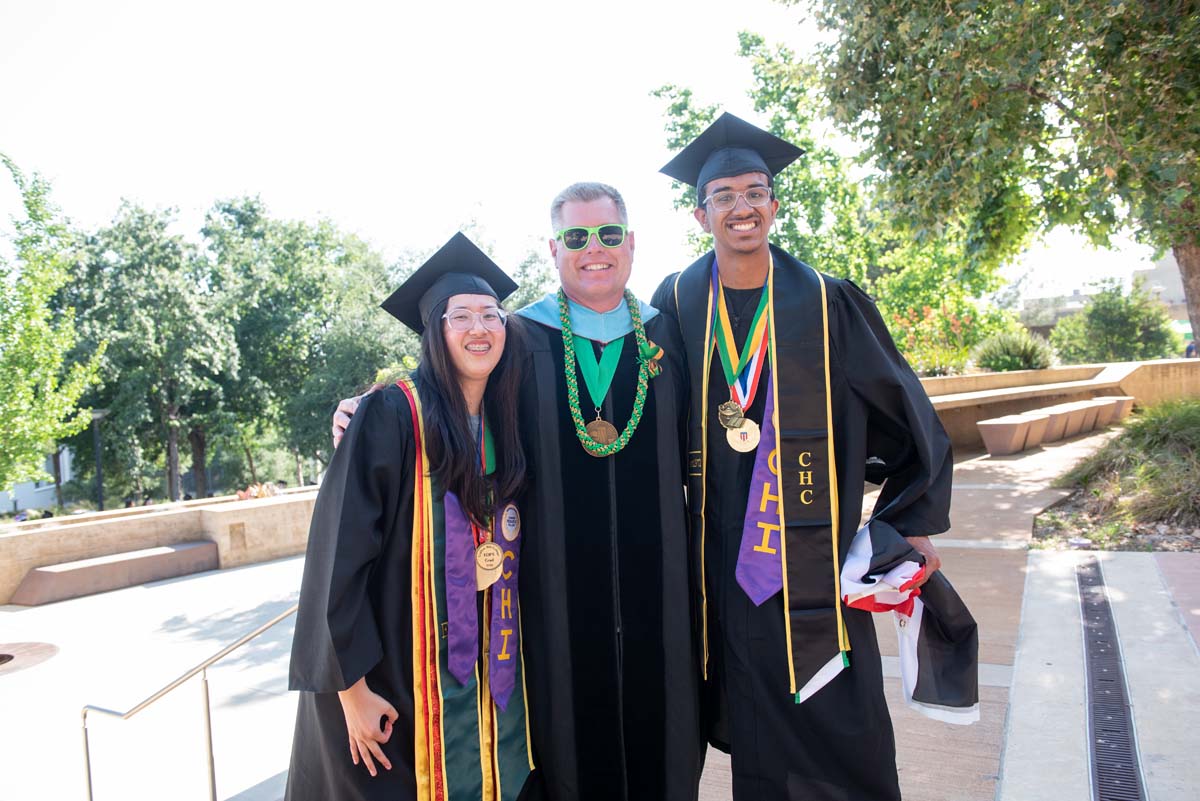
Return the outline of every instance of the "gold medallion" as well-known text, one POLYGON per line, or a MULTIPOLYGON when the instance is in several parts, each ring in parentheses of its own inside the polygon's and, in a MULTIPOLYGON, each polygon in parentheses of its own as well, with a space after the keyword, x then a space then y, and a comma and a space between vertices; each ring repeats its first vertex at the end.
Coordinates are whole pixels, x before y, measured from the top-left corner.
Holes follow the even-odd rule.
POLYGON ((600 445, 607 445, 615 442, 618 438, 618 432, 612 424, 602 419, 597 419, 590 422, 586 425, 586 431, 589 437, 600 445))
POLYGON ((718 407, 718 420, 723 427, 731 430, 738 429, 744 419, 744 412, 742 408, 736 401, 731 400, 720 404, 718 407))
POLYGON ((753 451, 758 446, 761 434, 759 425, 752 420, 743 417, 742 424, 737 428, 727 429, 727 440, 731 448, 738 452, 747 453, 753 451))
POLYGON ((503 571, 503 549, 494 542, 485 542, 476 547, 475 553, 477 590, 481 591, 488 588, 499 579, 503 571))

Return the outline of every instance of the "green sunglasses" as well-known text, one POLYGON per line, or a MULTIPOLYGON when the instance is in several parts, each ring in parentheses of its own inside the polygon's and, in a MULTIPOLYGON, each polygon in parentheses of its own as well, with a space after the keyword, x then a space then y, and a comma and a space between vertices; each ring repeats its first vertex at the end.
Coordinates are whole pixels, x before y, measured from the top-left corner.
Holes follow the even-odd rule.
POLYGON ((587 247, 592 235, 596 235, 598 242, 606 248, 616 248, 623 244, 626 236, 627 226, 623 224, 606 224, 592 227, 579 226, 562 229, 556 233, 556 238, 562 241, 565 247, 571 251, 579 251, 587 247))

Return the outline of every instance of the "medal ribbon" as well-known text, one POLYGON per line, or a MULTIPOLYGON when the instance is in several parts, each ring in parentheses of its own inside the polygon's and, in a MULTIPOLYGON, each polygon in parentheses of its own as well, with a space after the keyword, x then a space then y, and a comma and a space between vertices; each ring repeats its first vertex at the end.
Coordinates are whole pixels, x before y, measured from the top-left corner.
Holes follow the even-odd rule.
POLYGON ((744 344, 742 352, 735 365, 734 358, 738 356, 735 340, 716 260, 713 260, 711 287, 713 315, 712 332, 719 358, 730 390, 731 399, 738 403, 744 411, 749 409, 754 400, 766 359, 769 325, 768 294, 764 289, 751 324, 751 330, 744 344))
MULTIPOLYGON (((491 475, 495 470, 495 447, 490 429, 486 425, 486 418, 481 415, 479 431, 476 438, 477 453, 480 455, 481 469, 483 475, 491 475)), ((475 522, 471 522, 470 526, 473 540, 476 547, 490 540, 486 531, 481 531, 475 522)))
POLYGON ((590 340, 576 334, 574 337, 576 357, 589 394, 596 409, 601 408, 611 386, 617 367, 624 340, 623 336, 604 345, 602 349, 602 354, 598 362, 590 340))

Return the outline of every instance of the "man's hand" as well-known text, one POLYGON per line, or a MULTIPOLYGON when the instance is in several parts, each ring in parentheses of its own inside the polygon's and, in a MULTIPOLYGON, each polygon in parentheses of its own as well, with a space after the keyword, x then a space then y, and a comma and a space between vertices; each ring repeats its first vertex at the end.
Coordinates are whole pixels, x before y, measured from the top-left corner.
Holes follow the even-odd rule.
POLYGON ((341 400, 334 414, 332 422, 332 433, 334 449, 338 446, 347 428, 361 401, 366 395, 383 388, 383 384, 376 383, 368 390, 361 395, 341 400))
POLYGON ((338 693, 341 702, 349 736, 349 747, 353 764, 358 765, 361 758, 371 776, 377 776, 376 759, 384 769, 391 770, 391 765, 380 745, 389 741, 398 714, 394 707, 386 700, 369 689, 364 676, 348 689, 338 693), (381 728, 380 721, 386 717, 386 722, 381 728))
POLYGON ((925 583, 933 573, 940 569, 942 562, 936 549, 928 537, 906 537, 908 543, 925 558, 925 570, 921 581, 913 586, 918 587, 925 583))

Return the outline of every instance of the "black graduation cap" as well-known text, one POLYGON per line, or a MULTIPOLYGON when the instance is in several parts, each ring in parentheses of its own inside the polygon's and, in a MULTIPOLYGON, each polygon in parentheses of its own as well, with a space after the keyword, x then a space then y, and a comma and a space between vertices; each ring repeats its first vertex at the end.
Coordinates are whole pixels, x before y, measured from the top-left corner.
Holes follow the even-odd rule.
POLYGON ((697 188, 699 200, 703 202, 705 185, 714 179, 754 172, 761 172, 773 177, 802 155, 804 150, 727 112, 723 114, 660 170, 664 174, 697 188))
POLYGON ((515 291, 517 284, 465 235, 459 232, 422 265, 394 292, 380 306, 417 333, 422 335, 433 307, 457 294, 472 294, 492 296, 501 301, 515 291))

